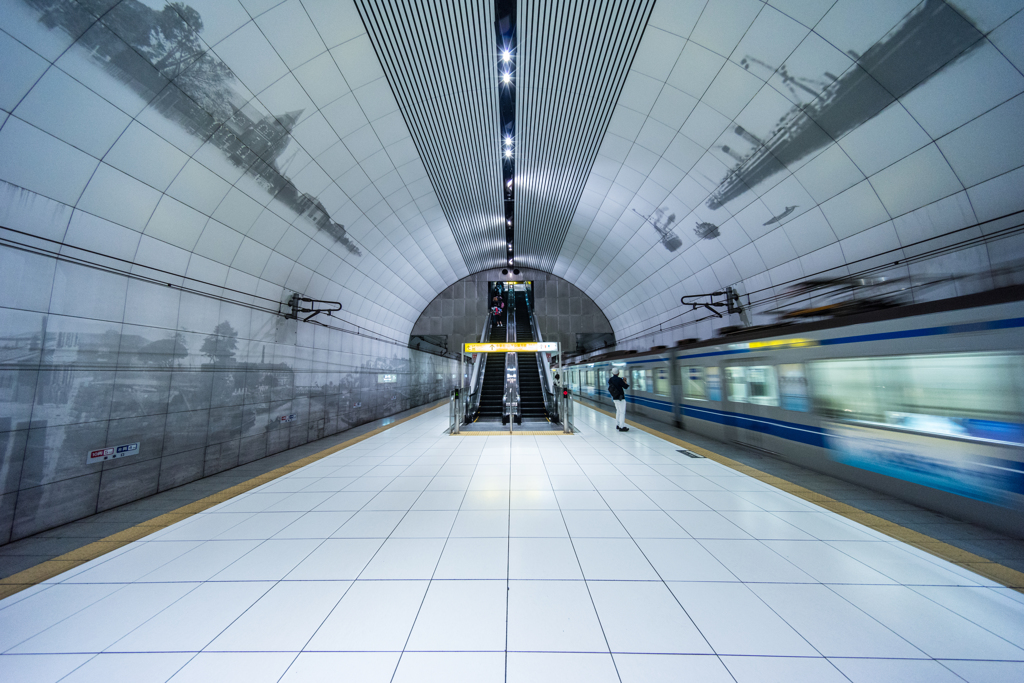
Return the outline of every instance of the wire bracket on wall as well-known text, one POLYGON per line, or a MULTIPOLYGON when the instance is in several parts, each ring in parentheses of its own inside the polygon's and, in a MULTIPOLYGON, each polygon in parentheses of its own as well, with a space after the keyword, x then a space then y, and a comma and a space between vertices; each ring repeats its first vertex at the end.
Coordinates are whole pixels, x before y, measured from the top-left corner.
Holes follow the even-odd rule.
POLYGON ((738 292, 732 287, 728 287, 723 290, 707 294, 683 296, 680 302, 685 306, 690 306, 692 311, 705 308, 718 317, 724 317, 718 309, 725 307, 728 314, 742 314, 744 310, 738 292), (716 297, 723 297, 717 300, 716 297))
POLYGON ((322 300, 317 300, 302 296, 295 292, 288 301, 288 305, 292 309, 284 316, 288 319, 299 319, 301 314, 310 314, 302 319, 303 322, 310 322, 312 318, 321 314, 325 314, 329 317, 333 317, 333 313, 341 310, 343 305, 339 302, 335 302, 322 300))

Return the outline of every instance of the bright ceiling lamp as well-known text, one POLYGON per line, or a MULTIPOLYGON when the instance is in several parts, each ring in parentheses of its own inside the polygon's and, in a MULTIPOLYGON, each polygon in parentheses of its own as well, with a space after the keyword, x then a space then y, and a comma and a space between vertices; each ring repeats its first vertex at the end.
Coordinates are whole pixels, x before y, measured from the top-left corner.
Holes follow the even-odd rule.
POLYGON ((512 78, 511 73, 506 71, 502 73, 502 82, 507 85, 511 83, 512 78))
POLYGON ((504 155, 507 158, 511 158, 512 156, 512 150, 510 149, 506 149, 504 155))
POLYGON ((511 58, 511 54, 509 50, 508 51, 507 49, 502 51, 501 58, 502 62, 506 63, 510 62, 511 58))

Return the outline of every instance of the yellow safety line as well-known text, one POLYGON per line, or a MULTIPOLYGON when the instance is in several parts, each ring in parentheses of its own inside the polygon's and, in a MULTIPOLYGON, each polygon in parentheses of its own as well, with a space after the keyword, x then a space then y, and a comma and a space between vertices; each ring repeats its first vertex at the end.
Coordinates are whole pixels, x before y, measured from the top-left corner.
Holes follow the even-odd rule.
MULTIPOLYGON (((806 488, 682 440, 628 419, 627 424, 696 453, 725 466, 891 537, 1020 592, 1024 592, 1024 573, 994 562, 975 554, 900 525, 806 488)), ((584 406, 614 418, 613 413, 591 405, 584 406)))
POLYGON ((503 431, 466 431, 451 435, 454 436, 498 436, 537 435, 560 436, 569 436, 573 435, 560 431, 532 431, 528 430, 522 431, 516 431, 510 432, 505 430, 503 431))
POLYGON ((107 537, 46 561, 0 580, 0 600, 117 549, 237 496, 283 476, 437 408, 449 401, 445 399, 413 414, 376 428, 366 433, 243 482, 107 537))

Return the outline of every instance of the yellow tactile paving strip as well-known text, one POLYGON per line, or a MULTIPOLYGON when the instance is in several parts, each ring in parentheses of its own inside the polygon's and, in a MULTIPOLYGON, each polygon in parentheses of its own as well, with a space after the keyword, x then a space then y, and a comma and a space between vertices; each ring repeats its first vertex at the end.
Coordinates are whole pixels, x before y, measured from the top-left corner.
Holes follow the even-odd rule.
MULTIPOLYGON (((1024 573, 994 562, 965 550, 930 537, 801 486, 761 471, 744 464, 628 419, 629 425, 687 449, 730 468, 872 529, 1013 589, 1024 593, 1024 573)), ((592 405, 585 406, 610 417, 615 414, 592 405)))
POLYGON ((448 401, 443 400, 412 414, 326 449, 238 484, 112 535, 79 548, 0 580, 0 599, 10 596, 153 533, 312 463, 435 409, 448 401))

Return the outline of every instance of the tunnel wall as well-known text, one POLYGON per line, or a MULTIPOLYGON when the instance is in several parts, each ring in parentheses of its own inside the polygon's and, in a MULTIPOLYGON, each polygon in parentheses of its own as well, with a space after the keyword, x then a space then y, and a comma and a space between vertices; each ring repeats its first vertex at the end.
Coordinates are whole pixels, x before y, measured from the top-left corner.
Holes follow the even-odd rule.
POLYGON ((0 541, 4 543, 163 491, 445 396, 457 369, 453 361, 379 339, 293 320, 217 297, 225 292, 193 292, 17 248, 0 247, 0 541), (90 451, 138 443, 138 454, 90 462, 90 451))
POLYGON ((458 344, 468 341, 478 341, 488 312, 488 281, 533 281, 535 315, 540 331, 545 341, 559 341, 567 353, 575 352, 577 344, 577 334, 592 335, 608 335, 614 340, 613 329, 606 316, 587 294, 567 281, 550 273, 524 268, 519 275, 503 275, 500 269, 492 269, 473 274, 449 286, 435 297, 422 312, 414 325, 411 335, 443 335, 448 337, 448 348, 454 350, 458 344))

